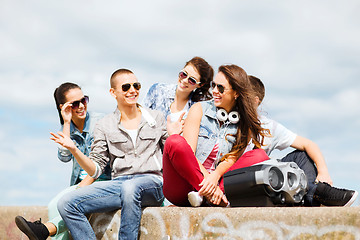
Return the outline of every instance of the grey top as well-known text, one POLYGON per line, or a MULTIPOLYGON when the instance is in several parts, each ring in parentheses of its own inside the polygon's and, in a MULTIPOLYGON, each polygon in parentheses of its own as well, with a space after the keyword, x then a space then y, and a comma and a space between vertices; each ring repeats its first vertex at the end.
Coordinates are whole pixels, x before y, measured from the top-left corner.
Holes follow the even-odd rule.
POLYGON ((147 121, 142 112, 142 118, 138 128, 135 147, 126 129, 120 124, 121 114, 117 108, 113 113, 107 115, 96 124, 94 132, 94 142, 89 156, 95 163, 100 170, 93 177, 99 176, 109 161, 112 172, 112 178, 125 175, 144 173, 154 173, 162 176, 162 151, 165 141, 168 136, 166 128, 166 122, 162 113, 156 110, 145 109, 155 121, 155 125, 147 121))

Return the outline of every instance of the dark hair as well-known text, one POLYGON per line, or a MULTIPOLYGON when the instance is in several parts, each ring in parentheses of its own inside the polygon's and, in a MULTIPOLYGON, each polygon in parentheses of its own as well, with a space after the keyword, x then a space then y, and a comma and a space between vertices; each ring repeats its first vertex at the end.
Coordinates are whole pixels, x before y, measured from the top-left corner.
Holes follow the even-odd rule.
POLYGON ((262 102, 264 98, 265 94, 265 89, 264 85, 260 79, 254 76, 250 75, 249 74, 249 78, 253 91, 254 91, 256 96, 259 98, 260 102, 262 102))
POLYGON ((193 57, 192 59, 187 62, 186 61, 185 67, 191 64, 198 72, 200 76, 200 82, 201 87, 197 88, 194 92, 191 97, 192 101, 196 102, 204 100, 208 100, 212 98, 212 96, 209 90, 211 82, 213 79, 214 71, 213 69, 203 58, 199 57, 193 57))
POLYGON ((67 82, 62 84, 54 90, 54 97, 60 120, 61 125, 65 124, 64 123, 63 116, 62 118, 60 104, 62 104, 66 103, 66 100, 65 95, 69 90, 74 89, 82 89, 78 85, 74 83, 67 82))
POLYGON ((262 135, 262 138, 268 134, 268 130, 262 128, 258 117, 256 108, 253 103, 254 101, 254 93, 251 86, 247 73, 240 67, 236 65, 221 65, 218 71, 224 74, 232 88, 234 90, 239 94, 235 101, 235 105, 233 110, 236 110, 240 115, 240 120, 237 124, 238 128, 236 136, 236 141, 232 149, 229 153, 225 155, 223 159, 230 155, 235 157, 237 159, 246 147, 251 138, 257 148, 261 148, 263 140, 262 139, 260 144, 258 140, 262 135))
POLYGON ((115 86, 115 77, 122 74, 133 74, 133 72, 131 70, 123 68, 124 69, 119 69, 117 70, 111 75, 110 80, 110 84, 111 88, 114 88, 115 86))

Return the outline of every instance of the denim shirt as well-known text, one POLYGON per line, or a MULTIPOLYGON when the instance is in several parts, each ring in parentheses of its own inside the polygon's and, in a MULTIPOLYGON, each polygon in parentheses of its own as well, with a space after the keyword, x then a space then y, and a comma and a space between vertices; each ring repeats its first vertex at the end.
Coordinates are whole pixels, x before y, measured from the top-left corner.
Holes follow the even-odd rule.
MULTIPOLYGON (((143 99, 142 104, 145 107, 152 109, 161 111, 164 115, 167 120, 167 116, 171 113, 170 110, 170 106, 172 102, 174 102, 176 90, 177 88, 177 84, 173 84, 155 83, 150 88, 145 98, 143 99)), ((190 97, 187 104, 188 104, 189 108, 195 103, 191 99, 191 95, 190 97)))
MULTIPOLYGON (((84 125, 82 134, 76 127, 71 120, 70 127, 70 137, 74 142, 76 146, 84 155, 89 156, 90 151, 91 149, 91 145, 94 141, 93 132, 95 125, 98 120, 105 115, 98 113, 91 113, 87 112, 84 125)), ((70 151, 60 146, 58 148, 58 157, 62 162, 66 162, 73 161, 73 165, 71 178, 70 183, 71 186, 77 184, 80 173, 82 169, 76 160, 70 152, 70 151)), ((110 179, 110 171, 107 171, 103 178, 106 179, 110 179)), ((62 127, 61 131, 64 128, 62 127)))
POLYGON ((196 151, 195 155, 202 164, 207 158, 209 156, 215 145, 218 141, 219 149, 217 155, 215 164, 217 165, 220 159, 226 154, 230 152, 236 139, 235 134, 236 136, 237 130, 237 124, 225 123, 220 127, 220 123, 216 116, 217 109, 212 100, 201 102, 202 109, 203 115, 201 119, 196 151))

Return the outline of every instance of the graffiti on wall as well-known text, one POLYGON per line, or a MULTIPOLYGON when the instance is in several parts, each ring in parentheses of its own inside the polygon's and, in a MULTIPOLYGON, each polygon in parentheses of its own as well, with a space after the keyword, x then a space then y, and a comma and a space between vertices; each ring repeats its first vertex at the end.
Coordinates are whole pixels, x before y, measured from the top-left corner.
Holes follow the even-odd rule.
MULTIPOLYGON (((143 218, 148 217, 152 217, 151 225, 143 224, 140 229, 140 239, 153 239, 155 235, 160 239, 183 240, 194 240, 210 238, 211 239, 243 239, 247 240, 258 239, 295 239, 303 237, 311 238, 332 237, 341 236, 350 239, 360 240, 360 228, 350 225, 329 225, 321 227, 314 225, 301 226, 289 225, 283 222, 259 221, 248 221, 234 224, 230 218, 224 214, 219 212, 210 212, 196 222, 196 232, 194 232, 194 223, 190 216, 185 213, 180 214, 176 222, 166 223, 166 216, 163 216, 159 210, 155 208, 149 208, 144 210, 143 214, 143 218), (171 225, 168 229, 169 223, 171 225)), ((98 238, 104 240, 117 239, 120 222, 120 214, 105 215, 107 214, 101 214, 96 216, 92 223, 98 238)))

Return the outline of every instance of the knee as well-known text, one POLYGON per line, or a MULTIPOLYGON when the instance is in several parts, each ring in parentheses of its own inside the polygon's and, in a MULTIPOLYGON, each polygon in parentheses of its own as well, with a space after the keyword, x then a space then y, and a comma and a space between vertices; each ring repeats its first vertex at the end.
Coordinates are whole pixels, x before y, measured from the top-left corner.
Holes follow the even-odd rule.
POLYGON ((71 198, 70 198, 68 194, 65 194, 64 196, 60 198, 57 202, 57 208, 59 212, 62 217, 68 212, 68 210, 73 208, 72 204, 73 202, 71 198))
POLYGON ((127 205, 141 202, 141 189, 130 182, 131 183, 125 184, 123 185, 121 191, 123 205, 127 205))
POLYGON ((172 134, 174 135, 169 136, 166 141, 165 144, 164 148, 164 152, 171 152, 178 151, 184 148, 185 145, 183 144, 187 144, 185 138, 177 134, 172 134))

